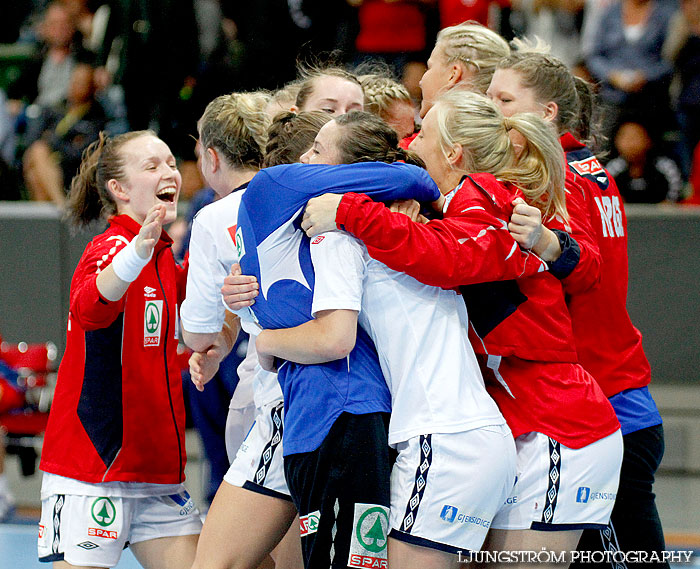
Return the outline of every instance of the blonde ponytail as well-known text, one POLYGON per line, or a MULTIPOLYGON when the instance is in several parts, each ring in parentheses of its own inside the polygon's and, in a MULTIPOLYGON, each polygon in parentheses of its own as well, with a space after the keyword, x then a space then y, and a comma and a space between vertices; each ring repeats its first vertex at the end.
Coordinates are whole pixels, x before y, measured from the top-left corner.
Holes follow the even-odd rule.
POLYGON ((539 208, 545 218, 558 215, 567 220, 564 191, 564 157, 556 134, 550 124, 534 114, 527 113, 504 117, 496 105, 483 95, 463 90, 452 90, 438 98, 434 108, 442 149, 446 156, 449 149, 458 144, 463 148, 463 159, 459 169, 464 173, 490 173, 502 181, 509 182, 519 187, 530 204, 539 208), (512 130, 518 132, 525 140, 524 149, 514 147, 512 130))

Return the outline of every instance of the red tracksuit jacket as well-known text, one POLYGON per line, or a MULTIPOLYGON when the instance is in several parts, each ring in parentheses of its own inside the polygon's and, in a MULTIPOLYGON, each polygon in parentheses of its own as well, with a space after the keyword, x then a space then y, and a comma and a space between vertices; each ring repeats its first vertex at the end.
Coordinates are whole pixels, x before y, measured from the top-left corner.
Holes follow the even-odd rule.
POLYGON ((180 371, 176 361, 176 330, 177 306, 184 296, 187 270, 176 265, 171 249, 172 241, 164 231, 156 244, 152 259, 120 300, 110 303, 97 291, 96 278, 100 271, 110 264, 115 254, 133 239, 141 226, 127 215, 111 217, 109 228, 87 246, 72 278, 66 349, 59 369, 57 384, 44 442, 40 468, 44 471, 91 483, 114 481, 160 483, 178 483, 184 481, 185 449, 185 414, 180 371))
POLYGON ((643 387, 649 384, 651 377, 650 366, 643 350, 641 333, 632 324, 626 308, 628 284, 627 226, 623 201, 615 183, 588 148, 567 133, 561 139, 570 172, 579 188, 577 197, 584 205, 579 214, 590 221, 593 239, 597 242, 602 258, 601 276, 599 285, 582 292, 569 290, 567 279, 563 281, 567 293, 572 293, 567 298, 580 363, 591 373, 602 388, 606 396, 610 397, 627 389, 643 387))

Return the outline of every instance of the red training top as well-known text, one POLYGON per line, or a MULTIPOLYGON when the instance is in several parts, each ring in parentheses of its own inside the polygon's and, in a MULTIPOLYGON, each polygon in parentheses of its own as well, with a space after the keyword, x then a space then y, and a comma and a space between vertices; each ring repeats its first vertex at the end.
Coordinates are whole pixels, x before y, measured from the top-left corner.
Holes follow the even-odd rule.
POLYGON ((59 369, 56 389, 45 437, 40 468, 44 471, 91 483, 115 481, 169 484, 182 482, 184 478, 185 452, 185 414, 180 371, 177 361, 176 316, 177 306, 185 296, 186 269, 176 265, 171 249, 172 241, 164 231, 155 246, 153 257, 120 300, 111 302, 101 297, 96 284, 97 275, 111 263, 114 255, 132 240, 141 226, 127 215, 112 217, 108 229, 88 244, 76 269, 71 284, 66 350, 59 369))
MULTIPOLYGON (((628 284, 627 225, 623 202, 614 180, 601 165, 589 149, 567 133, 560 139, 566 154, 569 170, 579 189, 577 197, 585 202, 585 208, 579 212, 589 218, 602 258, 601 278, 599 285, 583 292, 577 292, 567 297, 580 364, 593 375, 608 398, 627 389, 643 387, 649 384, 651 377, 650 366, 643 350, 641 333, 632 324, 626 308, 628 284)), ((564 279, 565 291, 570 292, 564 279)))

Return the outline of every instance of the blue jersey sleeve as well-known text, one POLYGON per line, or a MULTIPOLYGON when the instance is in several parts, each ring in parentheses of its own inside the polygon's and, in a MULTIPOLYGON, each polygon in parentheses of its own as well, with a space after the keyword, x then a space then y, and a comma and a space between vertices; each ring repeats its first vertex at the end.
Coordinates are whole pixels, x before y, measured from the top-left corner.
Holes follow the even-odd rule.
POLYGON ((257 237, 259 242, 285 222, 299 214, 309 199, 327 193, 343 193, 354 192, 367 194, 377 201, 391 201, 397 199, 415 199, 422 202, 435 201, 440 195, 437 186, 424 169, 404 163, 365 162, 356 164, 334 165, 287 164, 264 169, 251 180, 242 201, 249 212, 254 212, 257 237))

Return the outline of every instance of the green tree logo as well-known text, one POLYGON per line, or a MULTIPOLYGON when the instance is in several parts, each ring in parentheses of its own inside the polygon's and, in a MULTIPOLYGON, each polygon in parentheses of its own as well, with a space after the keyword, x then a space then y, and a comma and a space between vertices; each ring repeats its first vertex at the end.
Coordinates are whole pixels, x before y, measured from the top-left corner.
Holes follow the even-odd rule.
POLYGON ((146 307, 146 311, 145 316, 146 321, 145 323, 147 332, 151 334, 155 333, 158 329, 160 321, 160 313, 158 307, 155 303, 149 302, 146 307))
POLYGON ((375 553, 383 552, 386 548, 387 542, 387 534, 389 523, 388 515, 384 509, 379 507, 374 507, 367 510, 359 519, 356 528, 356 536, 362 546, 368 551, 375 553))
POLYGON ((116 509, 112 501, 108 498, 104 497, 99 497, 93 503, 91 509, 91 514, 94 521, 99 525, 103 527, 107 527, 113 523, 116 517, 116 509))

